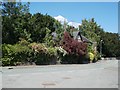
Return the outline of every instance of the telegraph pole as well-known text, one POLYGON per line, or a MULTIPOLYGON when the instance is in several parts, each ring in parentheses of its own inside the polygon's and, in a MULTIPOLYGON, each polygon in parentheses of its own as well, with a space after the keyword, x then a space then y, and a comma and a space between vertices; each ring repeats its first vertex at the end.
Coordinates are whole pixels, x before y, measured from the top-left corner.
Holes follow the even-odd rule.
POLYGON ((102 57, 102 44, 103 40, 100 40, 100 57, 102 57))

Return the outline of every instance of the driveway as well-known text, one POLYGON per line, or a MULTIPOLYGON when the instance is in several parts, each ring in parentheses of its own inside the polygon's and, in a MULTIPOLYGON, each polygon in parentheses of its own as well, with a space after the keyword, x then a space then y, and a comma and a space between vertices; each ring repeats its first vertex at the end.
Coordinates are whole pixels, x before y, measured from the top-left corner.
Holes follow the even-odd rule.
POLYGON ((2 70, 2 87, 5 88, 118 88, 118 60, 103 60, 96 63, 86 64, 85 64, 61 65, 55 65, 37 66, 25 66, 11 67, 14 69, 8 69, 8 67, 3 67, 2 70))

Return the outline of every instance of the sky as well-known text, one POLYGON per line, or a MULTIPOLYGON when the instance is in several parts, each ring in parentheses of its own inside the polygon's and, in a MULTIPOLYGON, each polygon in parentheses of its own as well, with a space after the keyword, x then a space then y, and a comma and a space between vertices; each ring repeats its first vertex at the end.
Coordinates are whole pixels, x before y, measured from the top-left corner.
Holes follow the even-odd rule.
POLYGON ((92 18, 94 18, 98 25, 99 25, 107 32, 119 33, 118 32, 118 3, 116 2, 31 2, 30 5, 30 13, 34 14, 39 12, 43 14, 44 14, 48 13, 46 14, 53 16, 51 17, 56 17, 61 16, 65 18, 68 22, 72 22, 81 23, 83 19, 88 19, 88 20, 92 18))

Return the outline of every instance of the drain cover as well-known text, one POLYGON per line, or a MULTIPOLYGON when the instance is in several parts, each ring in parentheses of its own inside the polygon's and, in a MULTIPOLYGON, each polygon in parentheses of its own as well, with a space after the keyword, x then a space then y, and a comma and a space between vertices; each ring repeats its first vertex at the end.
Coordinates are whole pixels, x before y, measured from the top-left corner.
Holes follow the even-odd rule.
POLYGON ((51 85, 55 85, 55 83, 44 83, 41 85, 46 85, 47 86, 51 85))
POLYGON ((46 86, 52 86, 57 85, 55 83, 51 82, 45 82, 41 84, 45 86, 43 87, 46 88, 46 86))
POLYGON ((63 79, 72 79, 69 77, 63 77, 63 79))

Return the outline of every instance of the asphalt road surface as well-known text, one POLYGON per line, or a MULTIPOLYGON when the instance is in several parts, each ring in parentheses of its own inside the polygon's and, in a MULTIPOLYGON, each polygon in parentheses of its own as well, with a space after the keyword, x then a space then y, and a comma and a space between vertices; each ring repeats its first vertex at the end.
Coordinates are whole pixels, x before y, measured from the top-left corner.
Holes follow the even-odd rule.
POLYGON ((2 84, 2 88, 118 88, 118 60, 103 60, 96 63, 86 64, 61 65, 56 65, 38 66, 27 66, 11 67, 14 69, 8 69, 8 67, 6 67, 2 68, 2 81, 0 79, 0 81, 2 84))

